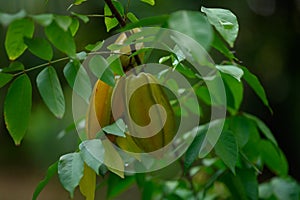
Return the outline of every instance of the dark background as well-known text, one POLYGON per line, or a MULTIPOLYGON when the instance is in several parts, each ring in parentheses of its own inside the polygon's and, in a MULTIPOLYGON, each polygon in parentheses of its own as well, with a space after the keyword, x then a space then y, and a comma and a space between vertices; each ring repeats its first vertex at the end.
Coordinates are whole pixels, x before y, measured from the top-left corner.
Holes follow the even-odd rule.
MULTIPOLYGON (((243 109, 262 118, 272 130, 280 146, 286 155, 290 166, 289 174, 300 181, 300 122, 298 114, 300 113, 300 72, 298 59, 300 55, 299 51, 300 41, 300 0, 289 1, 269 0, 188 0, 181 1, 163 0, 157 0, 157 5, 153 7, 132 0, 130 9, 140 18, 153 15, 164 14, 183 9, 194 10, 200 10, 200 6, 226 8, 231 10, 237 15, 240 26, 240 32, 234 49, 238 58, 255 74, 259 77, 266 90, 273 112, 273 116, 250 89, 246 87, 243 109)), ((42 177, 47 167, 64 153, 71 152, 77 147, 76 133, 70 133, 61 139, 57 137, 59 132, 72 122, 71 103, 71 93, 70 89, 62 77, 67 104, 66 114, 62 121, 55 119, 41 102, 39 94, 35 93, 31 120, 28 132, 21 146, 15 147, 5 128, 3 117, 3 99, 8 87, 0 89, 0 199, 24 199, 29 199, 35 186, 42 177), (19 186, 22 190, 12 196, 14 190, 19 186), (21 194, 21 198, 16 195, 21 194)), ((23 9, 32 14, 48 12, 62 14, 67 14, 66 9, 72 1, 49 0, 47 5, 44 0, 0 0, 0 12, 8 12, 13 13, 23 9)), ((82 25, 76 38, 79 50, 89 43, 104 39, 108 36, 103 25, 103 18, 94 18, 87 24, 82 25)), ((90 0, 80 6, 72 9, 72 11, 89 14, 103 12, 103 3, 99 0, 90 0)), ((4 40, 6 27, 0 26, 0 67, 5 67, 9 64, 4 49, 4 40)), ((67 199, 67 195, 55 181, 50 184, 47 195, 42 199, 55 199, 54 193, 62 192, 66 197, 58 199, 67 199)), ((30 57, 28 53, 20 58, 29 67, 42 63, 38 59, 30 57)), ((39 71, 30 73, 33 86, 35 87, 34 79, 39 71)), ((56 67, 62 69, 64 63, 56 67)), ((36 34, 43 34, 39 29, 36 34)), ((62 56, 57 52, 56 57, 62 56)))

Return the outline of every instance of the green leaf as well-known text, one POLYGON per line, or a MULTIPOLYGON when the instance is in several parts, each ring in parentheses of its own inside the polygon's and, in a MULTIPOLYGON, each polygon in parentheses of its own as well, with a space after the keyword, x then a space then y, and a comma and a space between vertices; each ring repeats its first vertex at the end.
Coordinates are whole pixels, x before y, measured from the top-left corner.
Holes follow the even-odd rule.
POLYGON ((216 68, 220 71, 224 73, 228 74, 240 82, 242 77, 244 73, 243 70, 236 66, 232 65, 216 65, 216 68))
POLYGON ((206 135, 207 129, 209 127, 205 126, 199 126, 197 131, 197 135, 195 137, 193 141, 187 150, 185 154, 184 167, 185 174, 188 170, 192 165, 194 161, 198 158, 199 152, 200 150, 206 135))
POLYGON ((254 121, 255 122, 257 126, 265 137, 269 140, 276 146, 278 146, 277 142, 271 131, 262 120, 261 120, 255 116, 253 115, 244 113, 244 117, 245 116, 250 119, 254 121))
POLYGON ((251 170, 239 169, 237 169, 236 175, 234 175, 230 173, 225 174, 222 178, 221 176, 221 181, 224 182, 230 191, 232 196, 230 199, 239 200, 257 200, 258 198, 258 184, 255 173, 251 170))
POLYGON ((74 0, 74 3, 72 4, 77 5, 83 4, 81 3, 88 1, 86 0, 74 0))
POLYGON ((288 164, 286 159, 284 155, 281 150, 275 147, 270 141, 266 140, 261 140, 259 144, 259 148, 261 156, 265 164, 267 165, 270 170, 281 176, 284 176, 288 174, 288 164))
MULTIPOLYGON (((107 33, 108 32, 119 24, 118 20, 116 18, 106 17, 105 18, 105 24, 107 29, 107 33)), ((112 1, 113 5, 115 6, 117 10, 121 15, 122 17, 124 14, 124 9, 121 3, 117 1, 113 0, 112 1)), ((104 15, 107 16, 112 16, 112 13, 110 9, 107 5, 108 4, 105 4, 104 9, 104 15)))
POLYGON ((7 128, 16 145, 20 145, 21 141, 23 138, 27 130, 30 118, 32 102, 32 88, 31 83, 29 78, 25 73, 13 81, 8 90, 7 94, 5 98, 4 107, 4 117, 7 128))
POLYGON ((109 67, 109 65, 105 58, 100 55, 96 55, 92 57, 89 62, 89 68, 96 77, 106 83, 111 86, 114 86, 115 84, 114 75, 112 71, 109 67))
POLYGON ((54 18, 54 15, 52 14, 41 14, 37 15, 32 15, 31 18, 37 23, 43 26, 47 26, 51 24, 54 18))
POLYGON ((227 130, 226 130, 222 132, 218 141, 215 146, 215 151, 216 153, 221 159, 229 168, 233 173, 234 175, 235 173, 235 168, 238 158, 238 146, 236 140, 236 139, 231 131, 227 130))
POLYGON ((86 197, 86 200, 93 200, 95 199, 96 181, 96 175, 94 171, 88 165, 84 164, 84 174, 81 180, 79 185, 81 193, 86 197))
POLYGON ((156 5, 155 4, 155 0, 142 0, 140 1, 148 4, 152 6, 156 5))
POLYGON ((36 200, 37 198, 41 192, 47 185, 53 176, 57 173, 58 169, 58 161, 55 162, 55 163, 49 166, 45 177, 42 181, 40 181, 35 190, 33 194, 32 200, 36 200))
POLYGON ((121 75, 121 76, 125 74, 123 70, 121 60, 120 61, 119 55, 112 55, 108 57, 107 60, 109 66, 112 71, 116 74, 121 75))
POLYGON ((12 22, 18 19, 24 18, 26 15, 26 14, 25 10, 20 10, 19 12, 14 14, 2 13, 0 11, 0 23, 5 26, 9 25, 12 22))
POLYGON ((43 38, 34 38, 32 39, 28 38, 24 38, 24 41, 31 53, 42 59, 49 61, 53 58, 53 51, 51 46, 47 40, 43 38))
POLYGON ((217 49, 220 52, 230 60, 233 61, 231 60, 237 59, 234 55, 232 51, 229 50, 222 40, 219 35, 215 33, 214 36, 214 38, 211 44, 213 48, 217 49))
POLYGON ((272 179, 271 183, 273 190, 273 192, 277 198, 277 199, 282 200, 299 200, 300 194, 300 188, 296 181, 293 180, 289 178, 282 178, 276 177, 272 179))
POLYGON ((12 80, 13 76, 14 75, 8 74, 0 73, 0 88, 1 88, 7 84, 8 82, 12 80))
POLYGON ((68 55, 68 56, 75 57, 76 53, 76 48, 75 43, 70 31, 65 31, 59 26, 54 22, 53 23, 45 28, 45 33, 50 42, 59 50, 64 53, 68 55))
POLYGON ((148 26, 162 25, 166 23, 169 18, 169 15, 160 15, 162 16, 157 16, 140 19, 138 22, 132 23, 131 23, 127 25, 123 28, 118 31, 123 32, 125 32, 124 31, 133 29, 134 28, 148 26))
POLYGON ((122 178, 124 178, 124 163, 120 155, 116 149, 115 150, 114 146, 109 139, 106 139, 101 141, 105 150, 104 157, 104 163, 108 169, 112 172, 116 174, 122 178))
POLYGON ((233 47, 238 34, 239 27, 238 22, 236 17, 230 10, 218 8, 209 8, 201 7, 201 11, 205 13, 207 16, 208 20, 216 29, 225 40, 230 46, 231 47, 233 47))
POLYGON ((63 92, 58 78, 55 69, 51 66, 46 68, 42 71, 38 75, 36 80, 38 89, 42 97, 42 98, 49 109, 57 118, 62 118, 64 114, 65 110, 65 101, 63 92))
POLYGON ((15 61, 13 62, 11 62, 9 66, 9 67, 4 68, 0 70, 0 72, 7 73, 20 71, 24 70, 24 66, 21 62, 15 61))
POLYGON ((54 19, 59 27, 63 29, 65 31, 67 31, 72 22, 72 19, 68 16, 56 15, 55 14, 54 19))
POLYGON ((85 47, 86 50, 91 51, 97 51, 102 48, 102 46, 104 42, 105 41, 99 41, 94 44, 89 44, 86 46, 85 47))
POLYGON ((272 113, 272 109, 270 107, 265 91, 258 78, 253 74, 245 67, 241 66, 243 67, 241 67, 244 72, 244 78, 248 84, 258 96, 261 99, 265 106, 267 106, 270 110, 272 113))
POLYGON ((64 188, 70 193, 71 198, 73 198, 75 188, 78 186, 83 175, 84 169, 84 163, 82 159, 81 158, 80 153, 70 153, 60 157, 58 164, 58 173, 59 179, 64 188))
POLYGON ((95 139, 91 140, 83 141, 79 146, 80 152, 83 159, 86 164, 90 167, 98 174, 99 174, 99 167, 103 164, 104 160, 104 151, 105 151, 103 146, 101 140, 97 139, 95 139))
POLYGON ((168 19, 169 27, 172 29, 180 32, 189 36, 195 40, 199 43, 206 49, 208 48, 212 40, 213 34, 211 25, 209 24, 207 20, 201 13, 193 11, 178 11, 176 12, 171 14, 169 20, 168 19))
POLYGON ((107 133, 118 136, 125 137, 126 125, 122 119, 121 117, 120 119, 119 119, 114 123, 110 125, 103 127, 105 128, 101 129, 107 133))
POLYGON ((123 192, 127 190, 135 183, 135 180, 134 176, 129 176, 124 179, 123 179, 119 177, 114 174, 110 173, 112 174, 109 175, 108 182, 107 199, 113 199, 119 195, 123 192))
POLYGON ((74 19, 73 17, 72 22, 69 27, 70 30, 73 37, 75 36, 79 28, 79 24, 80 25, 78 20, 75 18, 74 19))
POLYGON ((135 13, 129 12, 128 11, 127 15, 126 15, 129 20, 133 23, 135 23, 139 21, 139 19, 133 14, 135 13))
POLYGON ((5 48, 7 53, 10 60, 14 60, 16 59, 23 54, 27 47, 24 43, 23 38, 25 37, 32 38, 34 31, 34 23, 30 19, 24 18, 25 19, 20 19, 12 22, 9 26, 6 34, 5 43, 5 48))
POLYGON ((92 88, 89 77, 85 69, 81 64, 79 61, 74 60, 67 63, 67 64, 64 68, 63 72, 66 79, 71 88, 81 97, 88 103, 92 90, 92 88))
POLYGON ((71 14, 82 20, 85 24, 86 23, 89 21, 89 17, 85 15, 80 14, 72 12, 71 13, 71 14))
POLYGON ((222 74, 222 78, 224 82, 225 90, 226 88, 226 93, 228 109, 229 110, 231 114, 235 114, 239 109, 243 99, 243 84, 231 76, 226 74, 222 74))

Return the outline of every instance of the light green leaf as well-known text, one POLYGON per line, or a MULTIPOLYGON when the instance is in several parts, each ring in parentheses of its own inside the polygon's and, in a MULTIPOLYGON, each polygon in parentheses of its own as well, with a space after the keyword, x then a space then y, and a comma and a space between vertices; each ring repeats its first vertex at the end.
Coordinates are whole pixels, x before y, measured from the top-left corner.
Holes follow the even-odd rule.
POLYGON ((116 174, 122 178, 124 178, 124 163, 121 157, 118 152, 114 147, 110 140, 106 139, 101 141, 105 150, 104 157, 104 163, 110 171, 116 174))
POLYGON ((193 11, 178 11, 176 12, 171 14, 169 20, 168 19, 169 27, 172 29, 180 32, 189 36, 195 40, 199 43, 206 49, 208 48, 213 38, 213 33, 211 25, 209 24, 207 20, 201 13, 193 11))
POLYGON ((24 41, 31 53, 37 56, 42 59, 49 61, 53 58, 53 51, 51 46, 47 40, 43 38, 34 38, 32 39, 28 38, 24 38, 24 41))
POLYGON ((255 122, 257 126, 265 137, 271 141, 275 146, 278 146, 277 142, 271 131, 262 120, 261 120, 255 116, 253 115, 244 113, 244 117, 245 116, 250 119, 254 121, 255 122))
POLYGON ((24 18, 26 15, 26 14, 25 10, 20 10, 20 11, 14 14, 2 13, 0 11, 0 23, 5 26, 9 25, 12 22, 18 19, 24 18))
POLYGON ((268 167, 270 170, 277 174, 281 176, 284 176, 288 174, 288 164, 286 159, 282 151, 275 146, 270 141, 266 140, 261 140, 259 144, 259 151, 262 158, 264 162, 268 167))
POLYGON ((56 72, 54 68, 50 66, 41 71, 37 77, 36 82, 37 82, 37 86, 42 98, 49 109, 57 118, 62 118, 64 114, 65 110, 65 101, 63 92, 56 72))
POLYGON ((24 66, 21 62, 15 61, 13 62, 11 62, 9 66, 9 67, 4 68, 0 70, 0 72, 7 73, 20 71, 24 70, 24 66))
POLYGON ((205 13, 207 16, 208 20, 216 29, 225 40, 230 46, 231 47, 233 47, 238 34, 239 27, 238 22, 236 17, 230 10, 218 8, 209 8, 201 7, 201 11, 205 13))
POLYGON ((94 44, 89 44, 86 46, 85 47, 86 50, 91 51, 97 51, 102 48, 102 46, 104 42, 105 41, 99 41, 94 44))
POLYGON ((222 72, 230 75, 234 78, 239 81, 241 81, 241 79, 244 73, 243 70, 236 66, 232 65, 216 65, 216 68, 220 71, 222 72))
POLYGON ((89 17, 85 15, 80 14, 72 12, 71 13, 71 14, 82 20, 85 24, 86 23, 89 21, 89 17))
POLYGON ((81 3, 88 1, 86 0, 74 0, 74 5, 78 5, 83 4, 81 3))
POLYGON ((47 26, 51 24, 54 18, 54 15, 52 14, 41 14, 37 15, 32 15, 31 18, 37 23, 43 26, 47 26))
POLYGON ((152 6, 156 5, 155 4, 155 0, 141 0, 141 2, 144 2, 152 6))
POLYGON ((67 31, 72 22, 72 19, 68 16, 56 15, 55 14, 54 19, 59 27, 63 29, 65 31, 67 31))
POLYGON ((75 188, 78 186, 81 179, 83 175, 84 169, 84 163, 82 159, 81 158, 80 153, 70 153, 60 157, 58 164, 58 173, 59 179, 64 188, 70 193, 71 198, 73 198, 75 188))
POLYGON ((92 89, 89 77, 86 71, 79 61, 73 60, 69 62, 68 62, 63 71, 65 77, 68 83, 73 90, 88 103, 91 93, 92 89), (76 80, 76 85, 75 83, 76 80))
MULTIPOLYGON (((107 31, 108 32, 119 24, 118 20, 116 18, 106 17, 105 18, 105 23, 107 31)), ((124 14, 124 9, 121 3, 117 1, 113 0, 112 1, 113 4, 121 15, 122 17, 124 14)), ((112 12, 111 11, 107 5, 108 4, 105 4, 104 9, 104 15, 107 16, 112 16, 112 12)))
POLYGON ((81 193, 86 197, 86 200, 93 200, 95 199, 96 181, 96 174, 88 165, 84 164, 84 174, 81 180, 79 185, 81 193))
POLYGON ((119 119, 114 123, 110 125, 103 127, 105 128, 101 129, 107 133, 118 136, 125 137, 126 125, 122 119, 121 118, 119 119))
POLYGON ((50 42, 59 50, 64 53, 68 55, 68 56, 75 57, 76 53, 76 48, 75 43, 70 31, 65 31, 61 28, 54 22, 53 23, 45 28, 45 33, 50 42))
POLYGON ((10 74, 0 73, 0 88, 1 88, 7 84, 8 82, 12 80, 13 76, 14 75, 10 74))
POLYGON ((235 114, 239 109, 243 99, 243 84, 231 76, 226 74, 222 74, 222 78, 224 82, 224 84, 226 91, 227 102, 228 110, 229 110, 231 114, 235 114))
POLYGON ((229 50, 222 40, 216 32, 214 35, 214 38, 211 44, 213 48, 217 49, 220 52, 230 60, 233 61, 231 60, 237 59, 234 55, 232 51, 229 50))
POLYGON ((99 174, 99 167, 103 164, 104 160, 104 151, 105 151, 103 146, 101 140, 97 139, 92 139, 94 140, 88 140, 84 141, 79 145, 80 153, 85 163, 90 167, 98 174, 99 174))
POLYGON ((238 146, 236 140, 236 139, 231 131, 227 130, 226 130, 222 132, 218 141, 215 146, 215 151, 216 153, 221 159, 229 168, 235 175, 235 168, 238 158, 238 146))
POLYGON ((133 23, 135 23, 139 21, 139 20, 132 12, 128 12, 127 14, 127 18, 133 23))
POLYGON ((271 183, 273 190, 273 192, 278 199, 279 200, 299 200, 300 194, 300 188, 297 182, 293 180, 290 178, 284 178, 276 177, 272 179, 271 183))
POLYGON ((115 84, 114 75, 112 71, 109 67, 109 65, 105 58, 100 55, 96 55, 92 57, 89 62, 89 68, 96 77, 106 83, 111 86, 114 86, 115 84))
POLYGON ((70 30, 73 37, 75 36, 79 28, 79 24, 80 25, 78 20, 75 18, 74 19, 73 17, 72 22, 69 27, 70 30))
POLYGON ((32 88, 31 83, 29 78, 25 73, 13 81, 8 90, 7 94, 5 98, 4 107, 4 117, 7 128, 16 145, 20 145, 21 141, 25 134, 29 123, 31 111, 32 101, 32 88))
POLYGON ((267 106, 270 110, 272 113, 272 109, 270 107, 265 91, 258 78, 253 74, 245 67, 242 67, 242 69, 244 72, 244 78, 248 84, 258 96, 261 99, 265 106, 267 106))
POLYGON ((55 163, 49 166, 45 177, 42 181, 40 181, 35 190, 33 194, 32 200, 36 200, 39 195, 41 192, 47 185, 51 179, 56 173, 57 175, 58 167, 58 161, 55 162, 55 163))
POLYGON ((25 19, 20 19, 12 22, 9 26, 6 34, 5 43, 5 48, 7 53, 10 60, 14 60, 16 59, 23 54, 27 47, 24 43, 23 38, 25 37, 32 38, 34 31, 34 23, 30 19, 24 18, 25 19))

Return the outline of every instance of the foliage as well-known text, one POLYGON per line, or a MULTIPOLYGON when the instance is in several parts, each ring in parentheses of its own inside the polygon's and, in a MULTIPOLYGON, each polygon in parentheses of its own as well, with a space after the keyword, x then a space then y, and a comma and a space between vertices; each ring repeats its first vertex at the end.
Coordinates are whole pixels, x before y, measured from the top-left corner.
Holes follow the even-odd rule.
MULTIPOLYGON (((244 84, 248 84, 262 101, 271 111, 266 94, 258 78, 240 63, 232 51, 239 29, 237 18, 230 10, 217 8, 208 8, 202 7, 201 12, 189 11, 177 11, 169 15, 155 16, 149 18, 139 19, 131 12, 124 8, 121 2, 105 0, 104 13, 104 19, 107 31, 115 30, 119 26, 119 31, 146 26, 163 26, 184 33, 197 41, 209 52, 215 49, 223 55, 225 61, 215 66, 221 75, 225 86, 227 101, 227 115, 222 133, 212 152, 204 157, 200 154, 208 124, 199 124, 195 138, 183 156, 168 168, 155 173, 133 174, 127 174, 120 170, 109 168, 110 164, 123 165, 123 161, 115 151, 114 147, 105 142, 98 139, 81 141, 77 151, 61 156, 58 162, 49 167, 46 177, 38 186, 33 196, 36 199, 51 177, 57 172, 63 186, 73 198, 74 189, 79 186, 82 194, 89 200, 95 199, 94 194, 96 187, 97 176, 105 176, 103 182, 108 184, 107 198, 111 199, 119 195, 134 184, 138 185, 141 192, 141 199, 292 199, 299 199, 300 190, 298 183, 288 176, 288 164, 271 131, 263 121, 253 115, 243 112, 240 108, 243 100, 244 84), (275 176, 268 182, 260 182, 258 178, 267 167, 275 176), (179 174, 174 179, 175 172, 179 174), (176 170, 171 168, 175 166, 176 170)), ((8 27, 6 32, 5 49, 11 64, 0 69, 0 87, 9 86, 5 97, 4 112, 6 126, 16 145, 20 144, 27 130, 32 104, 32 85, 34 81, 29 79, 28 75, 31 71, 42 69, 36 78, 36 85, 43 101, 52 113, 58 118, 62 118, 65 113, 65 99, 57 71, 62 71, 70 87, 88 103, 92 90, 91 82, 87 75, 89 73, 82 65, 83 60, 96 49, 100 49, 103 43, 100 39, 96 44, 87 44, 85 51, 77 52, 76 44, 74 38, 80 26, 89 21, 89 15, 83 15, 71 12, 68 16, 53 14, 27 15, 24 10, 14 14, 0 13, 0 23, 8 27), (47 63, 26 68, 19 60, 26 50, 47 63), (40 38, 35 36, 35 30, 39 25, 44 31, 46 37, 40 38), (56 68, 55 64, 62 61, 68 61, 63 70, 56 68), (59 51, 66 56, 55 60, 54 51, 59 51)), ((192 112, 199 109, 204 121, 208 118, 205 108, 213 106, 212 99, 217 97, 211 97, 206 86, 199 84, 203 81, 201 76, 188 66, 178 50, 174 50, 167 55, 163 55, 155 62, 168 64, 193 82, 193 87, 198 97, 199 105, 192 102, 186 103, 186 112, 192 112)), ((105 58, 99 55, 92 58, 89 63, 89 71, 111 86, 115 85, 114 74, 124 74, 120 61, 113 62, 111 57, 105 58), (111 66, 105 72, 99 66, 111 66)), ((113 124, 105 127, 104 131, 120 136, 124 136, 124 130, 120 130, 119 126, 113 124)), ((69 8, 80 5, 88 0, 75 0, 69 8)), ((150 5, 155 5, 155 0, 140 0, 150 5)), ((111 50, 120 48, 117 46, 111 46, 111 50)), ((173 87, 178 88, 173 82, 173 87)))

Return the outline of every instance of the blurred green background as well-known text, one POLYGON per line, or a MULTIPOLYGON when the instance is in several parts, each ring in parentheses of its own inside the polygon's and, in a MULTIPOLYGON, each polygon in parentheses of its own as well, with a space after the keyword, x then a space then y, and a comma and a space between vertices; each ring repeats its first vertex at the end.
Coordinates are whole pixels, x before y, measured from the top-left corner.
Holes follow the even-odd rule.
MULTIPOLYGON (((246 87, 243 109, 262 118, 272 130, 288 159, 290 166, 290 174, 300 181, 300 122, 298 114, 300 110, 300 66, 297 59, 299 55, 300 37, 300 0, 281 1, 277 0, 183 0, 179 1, 165 0, 156 0, 157 4, 153 8, 136 0, 132 0, 130 10, 140 18, 150 16, 169 13, 178 10, 200 10, 200 6, 211 7, 220 7, 232 10, 238 17, 240 28, 239 36, 234 49, 239 59, 254 73, 258 75, 265 88, 274 112, 272 116, 251 90, 246 87)), ((71 96, 71 91, 59 70, 67 103, 66 116, 61 120, 55 119, 42 102, 36 89, 35 78, 39 70, 30 73, 34 88, 32 116, 29 129, 21 146, 16 147, 7 132, 3 118, 3 102, 7 87, 0 89, 0 200, 31 199, 32 192, 40 179, 42 179, 47 167, 65 153, 74 151, 78 143, 77 132, 71 132, 59 140, 59 132, 72 123, 71 96)), ((0 12, 15 13, 22 9, 31 14, 45 13, 68 14, 66 10, 73 1, 69 0, 49 0, 47 4, 45 0, 0 0, 0 12)), ((82 50, 86 44, 105 39, 108 35, 105 30, 102 18, 94 18, 87 24, 82 25, 76 37, 78 50, 82 50)), ((42 194, 40 199, 68 199, 68 195, 61 187, 55 178, 42 194)), ((103 13, 103 0, 89 0, 79 7, 75 7, 71 10, 83 14, 103 13)), ((7 56, 4 50, 4 42, 6 27, 0 26, 0 67, 5 67, 9 64, 7 56)), ((44 62, 25 53, 21 58, 27 68, 44 62)), ((55 69, 61 69, 65 63, 60 63, 55 69)), ((36 34, 43 34, 41 29, 37 29, 36 34)), ((220 61, 217 54, 216 62, 220 61)), ((62 56, 56 52, 57 57, 62 56)))

